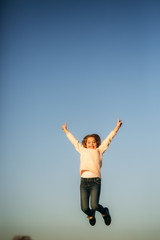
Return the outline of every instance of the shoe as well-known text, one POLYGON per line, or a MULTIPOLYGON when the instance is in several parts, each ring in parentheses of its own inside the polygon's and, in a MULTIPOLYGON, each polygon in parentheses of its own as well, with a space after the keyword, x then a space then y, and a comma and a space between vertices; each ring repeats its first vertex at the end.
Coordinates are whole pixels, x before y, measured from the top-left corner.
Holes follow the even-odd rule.
POLYGON ((94 212, 93 216, 89 217, 91 216, 87 216, 87 217, 89 220, 90 225, 94 226, 96 222, 95 214, 94 212))
POLYGON ((102 214, 102 216, 106 225, 110 225, 111 223, 111 216, 110 216, 108 208, 105 208, 106 213, 104 214, 102 214))

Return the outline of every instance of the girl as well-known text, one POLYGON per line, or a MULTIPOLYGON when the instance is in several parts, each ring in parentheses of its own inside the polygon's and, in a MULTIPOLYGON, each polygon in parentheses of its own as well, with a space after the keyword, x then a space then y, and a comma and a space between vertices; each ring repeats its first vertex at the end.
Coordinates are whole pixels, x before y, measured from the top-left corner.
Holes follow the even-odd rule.
POLYGON ((107 137, 101 144, 101 139, 97 134, 93 134, 85 136, 82 142, 82 144, 68 131, 66 122, 62 127, 62 128, 66 135, 80 155, 80 168, 81 182, 80 186, 81 200, 81 209, 87 216, 91 225, 95 225, 96 221, 95 215, 95 211, 99 211, 103 218, 106 225, 110 225, 111 221, 111 216, 110 216, 108 208, 103 206, 99 204, 99 200, 101 187, 101 176, 100 171, 102 164, 102 156, 103 154, 109 146, 110 143, 123 123, 119 119, 115 128, 107 137), (89 199, 91 196, 91 210, 89 204, 89 199))

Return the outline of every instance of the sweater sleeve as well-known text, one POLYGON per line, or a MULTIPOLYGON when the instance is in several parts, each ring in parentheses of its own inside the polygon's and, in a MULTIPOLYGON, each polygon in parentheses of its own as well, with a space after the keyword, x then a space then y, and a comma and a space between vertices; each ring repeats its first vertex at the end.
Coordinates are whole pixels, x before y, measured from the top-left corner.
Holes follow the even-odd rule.
POLYGON ((102 143, 99 147, 99 149, 102 154, 106 151, 110 144, 110 143, 116 134, 116 131, 111 131, 111 132, 102 143))
POLYGON ((66 135, 67 137, 74 146, 76 150, 80 153, 83 147, 83 146, 69 131, 66 135))

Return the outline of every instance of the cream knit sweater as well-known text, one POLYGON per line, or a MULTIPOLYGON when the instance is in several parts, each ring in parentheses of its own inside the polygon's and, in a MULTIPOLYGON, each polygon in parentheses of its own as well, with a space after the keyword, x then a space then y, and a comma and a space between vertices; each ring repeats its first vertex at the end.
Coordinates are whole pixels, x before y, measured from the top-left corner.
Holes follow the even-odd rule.
POLYGON ((116 134, 116 131, 112 131, 102 143, 98 148, 94 149, 90 149, 83 147, 83 146, 69 131, 66 135, 71 142, 74 146, 77 151, 79 152, 80 156, 80 174, 82 177, 82 173, 85 171, 88 171, 93 172, 96 176, 101 178, 101 175, 100 170, 102 166, 102 156, 103 154, 109 146, 110 143, 116 134))

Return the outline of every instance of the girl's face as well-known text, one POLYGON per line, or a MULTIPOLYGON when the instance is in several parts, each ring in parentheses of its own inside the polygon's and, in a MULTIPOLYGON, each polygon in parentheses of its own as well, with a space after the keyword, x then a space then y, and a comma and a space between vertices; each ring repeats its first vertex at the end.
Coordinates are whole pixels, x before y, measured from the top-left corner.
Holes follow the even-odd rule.
POLYGON ((88 137, 87 140, 86 144, 86 148, 95 149, 97 148, 97 143, 94 137, 88 137))

